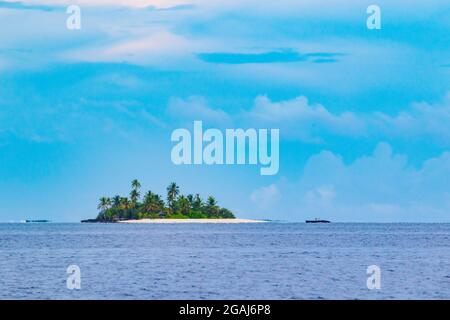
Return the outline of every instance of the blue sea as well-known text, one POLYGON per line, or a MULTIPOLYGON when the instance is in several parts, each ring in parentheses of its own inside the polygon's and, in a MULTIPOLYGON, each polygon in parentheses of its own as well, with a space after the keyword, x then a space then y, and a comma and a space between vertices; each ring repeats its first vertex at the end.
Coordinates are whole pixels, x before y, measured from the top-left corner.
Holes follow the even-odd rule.
POLYGON ((358 224, 342 223, 320 224, 290 223, 236 224, 52 224, 0 224, 0 299, 450 299, 450 224, 358 224), (66 285, 68 265, 77 265, 80 269, 81 289, 69 290, 66 285), (367 267, 371 265, 380 266, 380 289, 367 289, 367 267))

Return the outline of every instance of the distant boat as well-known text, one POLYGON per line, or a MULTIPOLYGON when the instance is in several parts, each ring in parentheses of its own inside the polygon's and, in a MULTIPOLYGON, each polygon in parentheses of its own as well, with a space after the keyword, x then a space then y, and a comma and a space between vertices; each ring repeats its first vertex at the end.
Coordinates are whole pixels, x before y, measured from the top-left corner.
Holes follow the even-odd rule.
POLYGON ((317 219, 317 218, 313 220, 307 220, 304 222, 309 223, 329 223, 331 222, 327 220, 317 219))
POLYGON ((26 223, 48 223, 51 221, 49 220, 25 220, 26 223))

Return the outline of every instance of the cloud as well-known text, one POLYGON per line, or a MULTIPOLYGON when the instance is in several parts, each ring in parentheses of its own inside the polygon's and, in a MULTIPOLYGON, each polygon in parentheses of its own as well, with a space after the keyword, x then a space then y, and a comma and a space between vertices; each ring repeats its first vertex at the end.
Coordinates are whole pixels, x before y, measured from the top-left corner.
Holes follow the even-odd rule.
POLYGON ((252 193, 250 197, 251 201, 260 209, 265 209, 269 208, 280 199, 280 194, 276 185, 275 184, 271 184, 271 185, 259 188, 252 193))
MULTIPOLYGON (((375 222, 418 221, 426 222, 431 221, 450 222, 450 192, 448 188, 448 182, 450 178, 450 152, 444 152, 439 156, 427 159, 417 169, 410 164, 407 156, 394 153, 390 145, 386 143, 379 143, 372 154, 360 157, 347 164, 343 160, 341 156, 328 151, 323 151, 310 157, 305 166, 300 179, 296 182, 287 183, 284 180, 253 192, 260 195, 259 201, 263 201, 264 194, 259 190, 277 190, 278 194, 277 201, 270 201, 270 206, 264 208, 267 213, 278 214, 280 219, 294 220, 299 221, 310 218, 319 217, 337 221, 375 222)), ((273 199, 268 191, 268 198, 273 199)))
MULTIPOLYGON (((20 69, 45 67, 51 64, 81 62, 104 62, 129 63, 173 70, 207 72, 215 73, 217 78, 268 84, 282 85, 289 89, 317 89, 335 92, 369 90, 386 82, 394 87, 406 83, 418 87, 417 81, 412 80, 418 69, 429 70, 425 60, 418 56, 423 47, 402 34, 400 41, 396 38, 400 33, 390 31, 372 40, 360 19, 366 17, 365 8, 355 1, 346 4, 342 1, 325 2, 303 1, 298 2, 290 0, 273 3, 260 3, 256 1, 234 1, 222 3, 208 1, 94 0, 22 0, 19 6, 66 6, 70 4, 80 4, 82 11, 82 30, 70 31, 65 28, 66 12, 59 10, 55 12, 35 12, 31 10, 5 10, 0 19, 15 32, 0 34, 1 46, 15 49, 28 48, 33 51, 24 55, 11 51, 4 59, 3 68, 20 69), (345 19, 327 19, 336 14, 350 15, 345 19), (341 51, 347 54, 344 59, 334 51, 341 51), (411 53, 411 48, 420 47, 420 51, 411 53), (46 34, 44 41, 35 34, 46 34), (425 62, 425 65, 414 63, 417 61, 425 62)), ((426 53, 434 61, 438 61, 444 50, 429 46, 426 53)), ((430 39, 412 29, 416 39, 430 39)), ((443 83, 441 76, 434 76, 430 82, 443 83)), ((436 35, 445 34, 446 28, 442 27, 436 35)), ((437 5, 433 11, 442 8, 437 5)), ((13 1, 2 1, 9 4, 13 1)))
POLYGON ((334 62, 338 60, 334 58, 341 54, 336 53, 315 53, 301 54, 291 49, 285 49, 285 50, 256 53, 200 53, 197 55, 200 60, 211 63, 230 64, 268 63, 285 63, 306 61, 311 60, 315 62, 323 61, 334 62))
MULTIPOLYGON (((355 8, 360 8, 361 1, 356 0, 317 0, 313 1, 283 0, 275 2, 262 2, 258 0, 248 0, 244 1, 236 0, 221 1, 199 0, 98 0, 23 0, 22 3, 59 4, 73 4, 97 6, 125 6, 138 8, 155 7, 161 8, 192 4, 208 8, 209 10, 222 11, 226 11, 239 9, 244 10, 252 10, 258 13, 275 14, 291 14, 299 12, 308 15, 313 14, 327 16, 333 16, 338 18, 350 16, 354 11, 348 9, 355 8)), ((413 16, 418 16, 427 15, 437 10, 445 8, 447 4, 446 0, 437 0, 429 3, 425 3, 420 0, 410 0, 408 7, 417 8, 413 16)), ((395 11, 397 13, 402 13, 406 10, 403 1, 380 0, 377 4, 395 11)), ((364 10, 368 5, 361 4, 364 10)), ((14 0, 8 0, 5 2, 17 2, 14 0)))
POLYGON ((311 205, 312 204, 313 205, 319 203, 323 205, 323 204, 327 204, 329 203, 335 198, 336 194, 335 190, 333 186, 323 185, 322 185, 309 190, 305 193, 304 198, 305 202, 311 205))
MULTIPOLYGON (((25 0, 20 3, 29 4, 34 4, 38 3, 46 5, 70 5, 93 6, 123 6, 137 8, 146 8, 150 7, 161 8, 166 8, 180 6, 190 4, 186 1, 180 0, 25 0)), ((17 1, 4 1, 7 2, 14 3, 17 1)))
POLYGON ((433 104, 424 102, 412 103, 410 107, 391 115, 384 112, 372 111, 358 113, 351 111, 332 112, 320 104, 311 104, 305 96, 299 96, 293 99, 274 102, 266 96, 259 96, 255 99, 254 106, 247 112, 243 113, 247 123, 255 123, 259 126, 281 128, 284 138, 299 140, 312 143, 323 143, 331 134, 355 139, 368 138, 382 139, 393 138, 408 139, 420 137, 427 137, 440 144, 449 145, 450 133, 450 92, 440 102, 433 104))
MULTIPOLYGON (((22 2, 0 1, 0 7, 10 8, 19 10, 1 10, 0 15, 0 20, 11 27, 12 33, 1 33, 0 38, 2 55, 4 68, 8 68, 12 70, 42 68, 63 63, 89 62, 94 63, 110 62, 152 65, 163 67, 170 65, 174 68, 180 68, 183 64, 179 63, 179 59, 196 61, 190 53, 199 50, 205 50, 209 43, 203 44, 199 39, 191 39, 178 35, 170 30, 195 7, 184 2, 170 7, 170 1, 165 4, 150 6, 141 9, 129 7, 120 7, 109 5, 115 1, 63 2, 42 1, 22 2), (81 30, 67 30, 66 25, 66 20, 69 16, 66 12, 65 5, 81 3, 81 30), (36 33, 45 34, 45 39, 36 36, 36 33), (17 21, 27 21, 21 24, 17 21), (34 12, 38 10, 46 12, 34 12)), ((149 5, 153 3, 147 1, 149 5)))
POLYGON ((151 6, 147 7, 147 9, 161 11, 174 11, 187 10, 191 10, 197 8, 195 5, 191 4, 179 4, 168 7, 159 7, 151 6))
POLYGON ((230 125, 231 121, 231 117, 227 113, 220 109, 215 109, 211 108, 207 105, 207 101, 202 97, 198 97, 192 96, 185 100, 178 98, 172 98, 170 99, 167 111, 170 116, 180 121, 187 122, 191 122, 195 120, 200 120, 205 122, 205 125, 214 125, 220 127, 230 125))
POLYGON ((425 103, 427 102, 413 103, 410 109, 401 111, 395 115, 389 115, 378 112, 374 113, 373 118, 369 119, 373 131, 379 130, 387 136, 399 136, 406 138, 421 136, 431 137, 445 143, 450 139, 450 110, 450 93, 448 93, 443 100, 435 104, 425 103))
POLYGON ((323 143, 323 133, 332 134, 336 134, 346 136, 361 136, 365 131, 365 125, 364 121, 351 112, 344 112, 340 114, 333 114, 319 104, 310 104, 307 98, 302 96, 289 100, 273 102, 266 96, 257 96, 250 111, 241 111, 235 114, 226 113, 224 110, 211 108, 204 97, 191 97, 186 100, 178 98, 172 98, 169 103, 168 112, 173 118, 190 121, 197 120, 203 120, 206 124, 219 126, 221 127, 232 124, 247 128, 251 127, 278 128, 282 130, 282 139, 293 139, 311 143, 323 143))
POLYGON ((338 114, 334 114, 330 112, 323 106, 319 104, 310 104, 308 100, 305 96, 299 96, 293 99, 276 102, 271 101, 267 96, 258 96, 255 100, 253 108, 245 114, 248 122, 255 122, 260 126, 267 126, 279 128, 281 129, 285 137, 298 139, 310 142, 322 142, 321 134, 325 132, 347 136, 362 135, 365 131, 365 126, 364 122, 351 112, 343 112, 338 114))
POLYGON ((0 1, 0 8, 8 9, 25 10, 32 10, 47 11, 47 12, 56 10, 62 8, 59 6, 42 5, 28 4, 23 2, 13 1, 0 1))
POLYGON ((221 125, 233 123, 242 127, 252 127, 275 128, 280 129, 282 139, 303 141, 307 143, 318 144, 326 143, 328 139, 333 138, 337 136, 354 140, 363 139, 381 140, 386 139, 396 139, 409 140, 413 138, 426 137, 440 145, 449 146, 450 137, 450 92, 439 103, 431 104, 425 102, 413 103, 408 109, 402 110, 392 115, 383 112, 375 111, 362 112, 358 113, 347 110, 339 112, 332 112, 321 104, 309 102, 308 97, 302 96, 287 100, 275 101, 264 95, 257 96, 249 110, 242 110, 233 114, 227 113, 223 110, 211 108, 204 97, 192 97, 187 100, 173 98, 170 103, 168 109, 172 117, 193 120, 199 119, 212 124, 221 125))
POLYGON ((158 31, 152 31, 150 35, 129 40, 122 40, 115 43, 104 46, 80 51, 68 54, 67 56, 77 60, 95 62, 118 62, 125 61, 136 64, 146 64, 157 63, 162 64, 169 59, 186 53, 192 45, 184 38, 163 30, 158 31))

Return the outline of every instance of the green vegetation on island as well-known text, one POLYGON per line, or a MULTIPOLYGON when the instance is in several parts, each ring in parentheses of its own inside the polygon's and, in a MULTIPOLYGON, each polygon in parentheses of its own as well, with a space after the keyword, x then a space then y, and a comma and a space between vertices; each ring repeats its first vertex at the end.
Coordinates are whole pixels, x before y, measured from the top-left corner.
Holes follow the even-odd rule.
POLYGON ((175 183, 171 183, 167 188, 167 197, 165 202, 160 195, 149 191, 144 194, 141 202, 141 185, 138 180, 133 180, 131 184, 131 191, 129 197, 122 197, 117 195, 112 198, 104 197, 100 198, 98 208, 100 211, 96 219, 84 221, 89 222, 112 222, 125 220, 142 219, 220 219, 226 218, 231 219, 235 218, 232 212, 228 209, 219 207, 214 197, 209 196, 205 203, 199 194, 194 195, 190 194, 185 196, 180 193, 179 186, 175 183))

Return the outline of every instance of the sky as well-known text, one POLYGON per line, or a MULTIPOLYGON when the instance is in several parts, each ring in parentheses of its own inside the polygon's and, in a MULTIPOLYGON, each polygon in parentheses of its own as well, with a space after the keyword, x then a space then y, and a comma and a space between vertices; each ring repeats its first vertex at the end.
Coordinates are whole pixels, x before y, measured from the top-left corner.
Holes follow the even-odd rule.
POLYGON ((18 221, 24 219, 47 219, 60 222, 74 222, 96 216, 98 199, 103 196, 128 195, 132 178, 140 179, 143 189, 164 194, 166 186, 173 181, 179 184, 182 192, 215 196, 221 205, 243 218, 301 221, 317 217, 342 222, 450 222, 450 11, 448 0, 423 1, 307 0, 256 1, 156 0, 0 1, 0 221, 18 221), (258 167, 250 165, 174 165, 171 160, 171 133, 178 128, 192 128, 195 119, 210 128, 275 128, 280 130, 280 167, 277 175, 261 176, 258 167), (367 29, 367 6, 377 4, 381 10, 381 29, 367 29), (79 5, 81 29, 68 29, 66 23, 71 14, 66 11, 69 5, 79 5))

